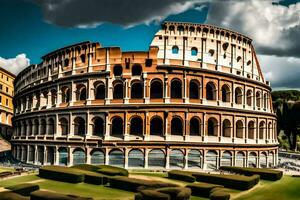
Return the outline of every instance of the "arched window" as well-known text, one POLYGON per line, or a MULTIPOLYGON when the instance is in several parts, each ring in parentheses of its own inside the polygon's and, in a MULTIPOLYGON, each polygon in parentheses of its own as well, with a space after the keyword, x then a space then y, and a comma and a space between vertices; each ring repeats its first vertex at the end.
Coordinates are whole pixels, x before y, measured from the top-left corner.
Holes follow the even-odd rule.
POLYGON ((137 149, 134 149, 130 151, 128 155, 128 167, 137 168, 144 168, 144 154, 141 150, 137 149))
POLYGON ((29 146, 29 155, 28 162, 30 163, 34 163, 35 155, 35 150, 34 146, 29 146))
POLYGON ((237 120, 239 121, 236 121, 236 137, 239 138, 243 138, 243 134, 244 130, 243 122, 241 120, 237 120))
POLYGON ((259 125, 259 139, 264 139, 265 126, 265 122, 263 121, 261 121, 259 125))
POLYGON ((81 117, 77 117, 74 119, 75 135, 83 136, 86 135, 86 127, 85 120, 81 117))
POLYGON ((81 58, 81 62, 84 63, 86 62, 86 57, 83 53, 80 57, 81 58))
POLYGON ((268 157, 268 166, 270 167, 274 167, 274 154, 275 153, 271 152, 268 157))
POLYGON ((46 133, 46 128, 47 124, 46 126, 46 121, 47 120, 43 119, 41 121, 40 133, 38 134, 42 135, 45 135, 46 133))
POLYGON ((95 88, 95 99, 105 99, 105 93, 106 93, 105 89, 105 85, 102 83, 100 83, 96 85, 95 88))
POLYGON ((132 66, 132 76, 141 76, 142 72, 142 66, 138 64, 136 64, 132 66))
POLYGON ((267 106, 267 94, 265 92, 263 100, 264 103, 263 106, 266 110, 267 106))
POLYGON ((68 67, 69 65, 69 59, 65 59, 64 62, 64 67, 68 67))
POLYGON ((93 120, 93 135, 96 136, 103 136, 104 134, 104 123, 103 119, 99 117, 95 117, 93 120))
POLYGON ((53 89, 52 91, 51 89, 51 104, 52 106, 56 104, 57 98, 57 91, 53 89))
POLYGON ((201 166, 202 160, 202 155, 200 151, 198 150, 193 149, 189 151, 188 156, 188 168, 202 168, 202 164, 201 166))
POLYGON ((196 47, 192 47, 191 50, 191 56, 197 56, 198 52, 198 49, 196 47))
POLYGON ((150 94, 150 98, 163 98, 163 85, 161 81, 159 80, 153 80, 151 83, 150 94))
POLYGON ((235 103, 238 104, 242 104, 243 94, 242 93, 242 89, 239 87, 238 86, 235 90, 235 103))
POLYGON ((47 130, 47 134, 50 135, 54 135, 55 131, 55 123, 53 118, 49 118, 51 119, 48 119, 47 130))
POLYGON ((169 165, 170 163, 170 168, 178 168, 182 169, 184 166, 184 155, 182 151, 178 149, 173 149, 175 150, 171 150, 170 154, 170 158, 169 165))
POLYGON ((193 117, 192 119, 191 117, 190 124, 190 135, 200 136, 201 135, 200 132, 200 121, 197 117, 193 117))
POLYGON ((268 124, 268 132, 267 139, 273 139, 271 138, 272 130, 272 124, 270 121, 268 124))
POLYGON ((247 104, 248 106, 252 106, 252 90, 248 90, 247 93, 247 104))
POLYGON ((222 91, 222 102, 230 102, 230 87, 229 89, 228 85, 224 84, 221 89, 222 91))
POLYGON ((66 87, 62 89, 62 101, 63 103, 67 103, 71 101, 70 100, 71 92, 69 88, 66 87))
POLYGON ((151 150, 148 154, 148 164, 149 168, 164 168, 165 166, 166 161, 165 157, 165 153, 160 149, 155 149, 151 150))
POLYGON ((47 147, 47 164, 50 165, 54 165, 54 147, 47 147))
POLYGON ((180 80, 174 79, 176 80, 172 80, 171 83, 171 98, 182 98, 182 84, 180 80))
POLYGON ((143 134, 143 120, 139 117, 133 117, 130 122, 130 135, 135 135, 142 136, 143 134))
POLYGON ((86 156, 85 152, 81 149, 75 149, 73 152, 73 165, 85 164, 86 162, 86 156))
POLYGON ((231 135, 231 124, 229 120, 227 119, 224 120, 222 126, 223 124, 222 135, 224 137, 230 137, 231 135))
POLYGON ((163 120, 159 117, 155 116, 157 117, 153 117, 150 122, 150 135, 158 135, 162 136, 163 134, 163 120))
POLYGON ((178 117, 174 117, 171 122, 171 135, 183 135, 183 128, 182 119, 178 117))
POLYGON ((69 124, 67 119, 66 118, 62 118, 59 120, 61 131, 61 133, 63 136, 68 135, 69 129, 69 124))
POLYGON ((236 156, 236 161, 235 166, 238 167, 245 167, 245 162, 246 158, 244 153, 242 152, 238 152, 236 156))
POLYGON ((115 149, 109 152, 109 165, 120 167, 124 167, 125 160, 124 155, 124 154, 121 150, 117 149, 115 149))
POLYGON ((59 157, 59 165, 67 166, 68 162, 68 152, 66 148, 60 148, 58 149, 59 157))
POLYGON ((227 151, 223 152, 222 155, 220 165, 223 166, 232 166, 232 156, 231 152, 227 151))
POLYGON ((131 98, 134 99, 138 99, 143 98, 143 84, 140 82, 135 82, 137 83, 133 83, 131 86, 131 98))
POLYGON ((200 98, 199 91, 199 83, 196 81, 192 81, 194 80, 190 81, 189 90, 190 99, 198 99, 200 98))
POLYGON ((81 101, 85 101, 87 97, 87 93, 86 86, 82 85, 78 85, 80 86, 77 86, 77 91, 78 97, 77 95, 77 100, 81 101))
POLYGON ((264 152, 263 151, 260 155, 259 159, 260 167, 263 168, 267 168, 268 164, 267 154, 264 152))
POLYGON ((209 150, 206 154, 206 158, 207 170, 213 170, 217 169, 218 156, 217 152, 213 150, 209 150))
POLYGON ((206 99, 209 100, 216 100, 216 88, 214 84, 215 83, 210 82, 208 84, 207 82, 206 89, 206 99))
POLYGON ((37 161, 38 165, 43 165, 44 163, 44 147, 42 146, 38 146, 37 149, 37 161))
POLYGON ((123 135, 123 121, 121 117, 117 117, 113 118, 112 122, 111 135, 118 136, 123 135))
POLYGON ((207 123, 207 132, 208 134, 206 135, 211 136, 217 136, 218 134, 218 121, 214 118, 209 118, 209 119, 207 123))
POLYGON ((122 71, 123 69, 121 65, 116 65, 115 67, 114 65, 113 73, 114 71, 114 76, 121 76, 122 75, 122 71))
POLYGON ((248 167, 255 168, 257 167, 257 154, 255 152, 251 152, 248 157, 248 167))
POLYGON ((91 164, 101 165, 105 164, 105 157, 104 153, 100 150, 95 150, 91 152, 91 164))
POLYGON ((261 95, 260 92, 256 92, 256 105, 259 109, 261 105, 261 101, 260 103, 261 99, 261 95))
POLYGON ((252 121, 251 120, 248 124, 248 139, 254 139, 254 134, 255 136, 254 130, 255 132, 254 122, 252 121))
POLYGON ((178 46, 173 46, 172 49, 172 54, 178 54, 179 53, 179 49, 178 46))
POLYGON ((123 83, 119 82, 115 84, 114 83, 113 94, 113 99, 122 99, 124 98, 123 91, 124 87, 123 89, 123 83))
POLYGON ((38 135, 39 133, 39 120, 37 119, 34 120, 33 129, 33 133, 34 135, 38 135))

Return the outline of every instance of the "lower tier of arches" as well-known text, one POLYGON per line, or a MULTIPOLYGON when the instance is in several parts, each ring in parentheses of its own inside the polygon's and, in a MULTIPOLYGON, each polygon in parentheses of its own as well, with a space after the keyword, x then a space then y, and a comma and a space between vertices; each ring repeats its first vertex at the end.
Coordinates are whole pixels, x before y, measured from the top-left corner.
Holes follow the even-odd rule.
POLYGON ((217 169, 221 166, 257 167, 264 168, 277 166, 278 152, 277 147, 251 148, 247 148, 243 147, 239 148, 223 147, 167 147, 159 147, 155 146, 149 147, 106 147, 100 148, 68 146, 34 145, 23 145, 17 144, 13 146, 13 154, 15 158, 24 162, 39 165, 58 165, 69 166, 81 164, 103 164, 117 166, 126 168, 165 169, 194 169, 213 170, 217 169))

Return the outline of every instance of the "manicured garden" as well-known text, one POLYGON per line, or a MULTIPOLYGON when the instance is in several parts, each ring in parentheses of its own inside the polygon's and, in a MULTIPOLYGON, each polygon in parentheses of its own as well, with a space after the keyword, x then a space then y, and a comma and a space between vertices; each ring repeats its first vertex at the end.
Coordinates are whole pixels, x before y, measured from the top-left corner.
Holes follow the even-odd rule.
POLYGON ((211 174, 199 172, 178 171, 174 170, 167 173, 155 173, 144 171, 133 171, 129 173, 126 169, 108 166, 102 166, 80 165, 71 168, 54 166, 43 167, 39 170, 39 174, 27 175, 0 180, 0 199, 40 199, 64 199, 68 200, 79 199, 87 199, 102 200, 107 199, 134 200, 160 199, 173 200, 185 200, 189 199, 194 200, 220 200, 235 199, 239 200, 246 199, 258 199, 268 200, 285 199, 294 200, 299 199, 300 193, 300 178, 288 176, 282 176, 282 173, 274 170, 258 170, 243 168, 223 168, 223 170, 228 171, 235 174, 211 174))

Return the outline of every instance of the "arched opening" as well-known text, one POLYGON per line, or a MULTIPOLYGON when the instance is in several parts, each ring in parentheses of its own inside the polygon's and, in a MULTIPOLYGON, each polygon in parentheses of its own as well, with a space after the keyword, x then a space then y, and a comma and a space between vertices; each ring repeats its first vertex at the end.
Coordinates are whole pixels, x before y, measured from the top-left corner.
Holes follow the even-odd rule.
MULTIPOLYGON (((28 128, 27 135, 32 135, 33 133, 32 129, 33 125, 31 120, 28 120, 28 125, 27 123, 28 128)), ((27 149, 26 148, 26 150, 27 150, 27 149)))
POLYGON ((171 135, 183 135, 183 128, 182 119, 178 117, 173 117, 173 119, 171 121, 171 135))
POLYGON ((86 162, 86 156, 85 151, 84 151, 81 149, 75 149, 73 152, 73 165, 85 164, 86 162))
POLYGON ((53 89, 52 91, 51 89, 51 105, 54 106, 56 104, 57 100, 57 91, 53 89))
POLYGON ((124 167, 125 160, 124 155, 124 154, 121 150, 117 149, 115 149, 109 152, 109 165, 120 167, 124 167))
POLYGON ((254 123, 255 122, 251 121, 248 123, 248 139, 254 139, 254 138, 255 132, 254 134, 255 130, 254 123))
POLYGON ((27 162, 27 146, 22 146, 22 156, 21 161, 23 162, 27 162))
POLYGON ((198 52, 198 49, 196 47, 192 47, 191 50, 191 56, 197 56, 198 52))
POLYGON ((248 167, 255 168, 257 167, 257 154, 255 152, 251 152, 249 155, 248 160, 248 167))
POLYGON ((171 83, 171 98, 182 98, 182 84, 180 80, 174 79, 176 80, 172 80, 171 83))
POLYGON ((244 153, 242 152, 238 152, 236 155, 236 159, 235 166, 238 167, 245 167, 245 162, 246 158, 244 153))
POLYGON ((124 91, 123 83, 119 82, 115 84, 114 83, 113 94, 113 99, 122 99, 124 98, 124 94, 122 93, 124 93, 123 89, 124 91))
POLYGON ((77 100, 80 101, 85 101, 87 98, 87 93, 86 86, 84 85, 78 85, 77 88, 77 100))
POLYGON ((206 99, 209 100, 216 100, 216 88, 214 84, 215 83, 210 82, 208 84, 207 82, 206 89, 206 99))
POLYGON ((248 106, 252 106, 252 90, 248 90, 247 93, 247 104, 248 106))
POLYGON ((55 123, 53 118, 49 118, 51 119, 48 119, 48 127, 47 134, 50 135, 54 135, 55 133, 55 123))
POLYGON ((199 83, 196 81, 190 81, 189 90, 190 99, 198 99, 200 98, 199 91, 199 83))
POLYGON ((28 160, 29 163, 34 163, 35 155, 35 150, 34 146, 29 146, 29 152, 28 157, 29 155, 28 160))
POLYGON ((47 147, 47 164, 52 165, 54 165, 54 147, 47 147))
POLYGON ((43 165, 44 163, 44 147, 42 146, 38 146, 37 149, 37 155, 38 153, 37 158, 38 158, 37 161, 38 161, 37 164, 39 165, 43 165))
POLYGON ((86 56, 87 55, 84 54, 80 55, 80 56, 82 64, 83 63, 87 62, 86 61, 86 56))
POLYGON ((171 150, 170 154, 170 158, 169 165, 170 163, 170 168, 177 168, 182 169, 184 166, 184 155, 182 151, 178 149, 173 149, 175 150, 171 150))
POLYGON ((239 119, 236 123, 236 137, 239 138, 243 138, 243 134, 244 130, 243 122, 240 120, 239 119))
POLYGON ((232 166, 232 156, 231 152, 227 151, 223 152, 222 155, 220 165, 223 166, 232 166))
POLYGON ((213 170, 217 169, 218 156, 217 152, 213 150, 209 150, 206 154, 206 158, 207 170, 213 170))
POLYGON ((150 98, 163 98, 163 85, 161 81, 159 80, 155 80, 151 82, 150 94, 150 98))
POLYGON ((130 151, 128 155, 128 167, 137 168, 144 168, 144 154, 141 150, 137 149, 134 149, 130 151))
POLYGON ((172 54, 178 54, 179 53, 179 49, 178 46, 173 46, 172 49, 172 54))
POLYGON ((267 139, 273 139, 271 138, 272 130, 272 124, 270 121, 268 124, 268 132, 267 139))
POLYGON ((69 88, 68 87, 64 87, 63 89, 62 87, 62 102, 65 103, 66 103, 70 102, 71 92, 69 88))
POLYGON ((102 83, 100 83, 96 85, 95 88, 95 99, 105 99, 105 93, 106 93, 105 89, 105 85, 102 83))
POLYGON ((103 119, 99 117, 95 117, 93 120, 93 135, 96 136, 103 136, 104 134, 104 123, 103 119))
POLYGON ((166 163, 165 157, 165 153, 160 149, 155 149, 151 150, 148 154, 148 164, 149 168, 164 168, 165 166, 165 161, 166 163))
POLYGON ((103 152, 104 151, 99 150, 95 150, 91 152, 91 164, 100 165, 104 165, 105 163, 105 156, 103 152))
POLYGON ((132 76, 141 76, 142 72, 142 66, 138 64, 136 64, 132 66, 132 76))
POLYGON ((66 136, 64 135, 68 135, 69 129, 69 124, 67 119, 66 118, 62 118, 58 121, 60 122, 61 134, 61 135, 66 136))
POLYGON ((40 131, 39 134, 44 135, 46 134, 46 125, 47 127, 46 121, 47 120, 43 119, 41 121, 40 131))
POLYGON ((208 134, 206 135, 211 136, 217 136, 218 134, 218 121, 214 118, 212 117, 211 119, 210 117, 207 123, 207 132, 208 134))
POLYGON ((68 152, 66 148, 60 148, 58 149, 59 157, 59 165, 67 166, 68 162, 68 152))
POLYGON ((267 106, 267 96, 266 92, 263 96, 263 106, 266 110, 267 106))
POLYGON ((33 133, 34 135, 38 135, 39 133, 39 120, 37 119, 34 120, 33 129, 33 133))
POLYGON ((190 124, 190 135, 199 136, 201 135, 200 130, 200 121, 197 117, 193 117, 192 119, 191 117, 190 124))
POLYGON ((268 163, 267 154, 264 152, 263 151, 260 155, 259 161, 260 165, 260 168, 267 168, 268 163))
POLYGON ((202 164, 201 166, 202 160, 202 155, 200 151, 198 150, 193 149, 189 151, 188 156, 188 168, 192 168, 191 169, 195 168, 197 169, 202 168, 202 164))
POLYGON ((274 167, 274 154, 272 151, 270 154, 269 152, 268 163, 268 167, 274 167))
POLYGON ((136 82, 132 84, 131 87, 131 98, 134 99, 139 99, 143 98, 143 84, 140 82, 136 82))
POLYGON ((114 119, 113 117, 112 124, 111 135, 115 136, 119 136, 123 135, 123 121, 121 117, 115 117, 114 119))
POLYGON ((221 89, 222 91, 222 102, 230 102, 230 89, 228 85, 224 84, 221 89))
POLYGON ((256 107, 260 108, 261 106, 261 96, 260 92, 256 92, 256 107))
POLYGON ((235 103, 238 104, 242 104, 243 94, 242 93, 242 89, 238 87, 235 89, 235 103))
POLYGON ((139 117, 133 117, 130 122, 130 135, 134 135, 141 136, 143 135, 143 120, 139 117))
POLYGON ((226 118, 223 122, 222 127, 223 128, 222 131, 222 136, 225 137, 231 137, 231 122, 227 119, 226 118))
POLYGON ((162 136, 163 134, 163 120, 159 117, 153 117, 150 122, 150 135, 158 135, 162 136))
POLYGON ((264 139, 265 126, 265 122, 263 121, 261 121, 259 125, 259 139, 264 139))
POLYGON ((114 71, 114 76, 121 76, 122 75, 122 71, 123 69, 121 65, 116 65, 115 67, 114 65, 113 73, 114 71))
POLYGON ((75 133, 73 134, 77 135, 82 136, 86 135, 86 127, 85 120, 81 117, 76 117, 74 120, 75 133))

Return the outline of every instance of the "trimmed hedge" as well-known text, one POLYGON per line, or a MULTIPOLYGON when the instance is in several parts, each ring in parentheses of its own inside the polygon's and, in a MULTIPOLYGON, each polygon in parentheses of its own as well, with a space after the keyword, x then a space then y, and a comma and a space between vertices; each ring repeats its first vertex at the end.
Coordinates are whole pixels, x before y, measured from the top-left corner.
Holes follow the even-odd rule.
POLYGON ((168 174, 168 178, 172 179, 179 180, 187 182, 191 182, 191 183, 196 181, 196 178, 189 173, 183 171, 175 170, 171 170, 173 171, 169 171, 168 174))
POLYGON ((100 168, 99 166, 87 164, 79 164, 81 165, 76 165, 69 168, 73 168, 87 171, 96 172, 98 172, 96 171, 100 169, 100 168))
POLYGON ((135 195, 135 200, 171 200, 170 196, 167 194, 162 193, 154 190, 143 190, 141 191, 135 195))
POLYGON ((19 184, 7 187, 5 187, 5 188, 10 190, 21 195, 26 196, 30 196, 30 193, 34 191, 39 190, 39 185, 35 184, 25 183, 21 184, 19 184))
POLYGON ((99 173, 104 174, 110 176, 128 176, 129 174, 129 173, 126 169, 118 167, 106 165, 98 165, 99 168, 101 168, 96 171, 99 173))
POLYGON ((9 191, 4 191, 6 192, 1 192, 0 195, 0 199, 3 200, 28 200, 31 198, 23 196, 19 194, 9 191))
POLYGON ((230 188, 240 190, 247 190, 251 188, 257 184, 259 180, 259 175, 254 175, 250 177, 249 176, 237 175, 231 175, 215 174, 211 174, 196 172, 197 173, 192 173, 193 176, 195 176, 197 181, 202 182, 210 183, 214 184, 218 184, 222 185, 227 188, 230 188))
POLYGON ((190 198, 191 194, 191 190, 190 188, 180 187, 164 187, 166 188, 157 189, 155 190, 161 193, 167 194, 172 198, 170 199, 183 200, 188 200, 190 198))
POLYGON ((39 176, 43 178, 60 181, 64 182, 75 183, 79 183, 84 181, 84 174, 76 169, 66 167, 58 166, 45 166, 39 169, 39 176))
POLYGON ((133 192, 141 190, 157 188, 168 187, 174 187, 178 186, 178 185, 167 183, 159 181, 142 180, 140 179, 131 178, 123 176, 117 176, 109 178, 109 185, 110 187, 128 191, 133 191, 133 192))
POLYGON ((90 172, 86 171, 88 172, 84 172, 84 182, 86 183, 98 185, 106 185, 108 182, 108 177, 106 175, 90 172))
POLYGON ((31 193, 31 197, 30 200, 93 200, 93 198, 80 197, 72 195, 66 195, 53 192, 47 191, 43 191, 39 190, 31 193))
POLYGON ((273 181, 280 180, 282 177, 283 176, 283 172, 281 171, 269 169, 256 168, 252 168, 234 167, 226 166, 222 166, 221 165, 220 170, 222 170, 245 175, 248 176, 256 175, 254 174, 260 175, 260 178, 264 180, 269 180, 273 181))
POLYGON ((220 185, 213 184, 207 183, 199 183, 201 182, 197 183, 188 184, 186 187, 191 189, 193 197, 194 196, 196 196, 209 198, 211 191, 215 188, 224 188, 224 186, 220 185))
POLYGON ((5 171, 0 173, 0 178, 5 178, 13 175, 13 172, 9 171, 5 171))
POLYGON ((230 194, 227 192, 223 190, 225 189, 219 188, 214 188, 211 192, 210 197, 209 195, 210 200, 230 200, 230 194))

